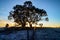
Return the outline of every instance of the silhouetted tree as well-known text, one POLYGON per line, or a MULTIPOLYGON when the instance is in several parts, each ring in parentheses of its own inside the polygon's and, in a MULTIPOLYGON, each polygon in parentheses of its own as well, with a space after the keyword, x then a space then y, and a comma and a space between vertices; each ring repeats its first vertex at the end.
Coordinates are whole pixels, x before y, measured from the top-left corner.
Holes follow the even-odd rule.
POLYGON ((9 24, 5 24, 7 25, 4 27, 8 28, 9 26, 9 24))
POLYGON ((19 24, 20 25, 21 23, 23 28, 24 26, 25 28, 26 22, 29 22, 31 28, 32 26, 31 22, 32 23, 35 23, 42 20, 48 21, 48 17, 44 18, 41 18, 47 16, 48 16, 45 10, 43 9, 39 9, 34 6, 33 6, 31 1, 27 1, 23 3, 25 4, 23 5, 17 5, 13 7, 13 11, 11 11, 9 17, 8 15, 8 19, 12 19, 13 17, 14 21, 15 22, 19 24))
POLYGON ((43 24, 42 23, 38 25, 40 25, 42 28, 43 24))

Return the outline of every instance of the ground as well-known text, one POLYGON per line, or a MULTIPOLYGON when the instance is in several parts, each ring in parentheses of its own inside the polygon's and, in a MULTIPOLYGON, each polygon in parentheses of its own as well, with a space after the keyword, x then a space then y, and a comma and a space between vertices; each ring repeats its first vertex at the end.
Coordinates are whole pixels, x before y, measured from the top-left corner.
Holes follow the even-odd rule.
POLYGON ((17 27, 14 27, 10 28, 0 28, 0 40, 60 40, 60 28, 36 28, 35 30, 32 28, 23 28, 17 27))

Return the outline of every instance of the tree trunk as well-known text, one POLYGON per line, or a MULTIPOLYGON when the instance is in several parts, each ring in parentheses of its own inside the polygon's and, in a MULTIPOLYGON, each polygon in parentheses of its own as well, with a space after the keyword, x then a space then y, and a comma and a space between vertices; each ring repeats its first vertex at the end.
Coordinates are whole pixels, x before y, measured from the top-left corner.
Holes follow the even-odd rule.
POLYGON ((24 21, 22 24, 23 29, 25 27, 26 23, 24 21))
POLYGON ((29 24, 32 29, 32 23, 30 22, 29 24))

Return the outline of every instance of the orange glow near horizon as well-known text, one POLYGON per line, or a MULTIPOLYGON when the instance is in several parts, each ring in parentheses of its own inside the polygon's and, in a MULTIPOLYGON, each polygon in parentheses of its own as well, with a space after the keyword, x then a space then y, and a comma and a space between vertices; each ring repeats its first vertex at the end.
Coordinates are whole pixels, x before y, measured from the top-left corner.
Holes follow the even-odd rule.
MULTIPOLYGON (((2 20, 1 22, 0 20, 0 27, 5 27, 6 24, 9 24, 9 27, 14 26, 15 26, 15 22, 6 21, 2 20)), ((52 28, 56 27, 60 27, 60 24, 52 23, 43 23, 43 27, 54 27, 52 28)), ((34 27, 41 27, 38 22, 38 25, 34 24, 31 25, 34 27)), ((30 25, 29 24, 27 21, 26 27, 30 25)), ((21 25, 20 24, 20 26, 21 26, 21 25)))

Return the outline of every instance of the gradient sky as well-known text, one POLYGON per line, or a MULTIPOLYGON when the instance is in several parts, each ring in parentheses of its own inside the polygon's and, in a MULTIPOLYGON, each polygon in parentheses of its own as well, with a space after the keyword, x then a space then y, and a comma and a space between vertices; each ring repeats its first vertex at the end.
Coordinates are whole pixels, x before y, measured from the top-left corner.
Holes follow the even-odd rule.
MULTIPOLYGON (((46 10, 46 11, 48 15, 49 20, 48 24, 56 24, 60 26, 60 0, 29 0, 32 1, 33 5, 38 8, 46 10)), ((10 11, 14 9, 12 9, 15 5, 20 4, 18 5, 23 5, 23 3, 27 0, 0 0, 0 20, 8 20, 8 18, 7 18, 9 14, 10 11)), ((47 23, 46 21, 45 23, 47 23)))

